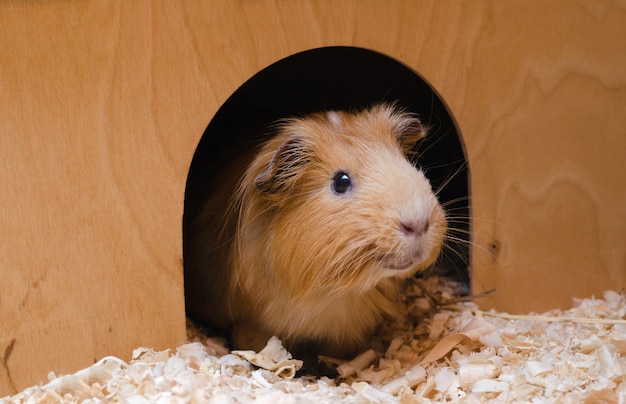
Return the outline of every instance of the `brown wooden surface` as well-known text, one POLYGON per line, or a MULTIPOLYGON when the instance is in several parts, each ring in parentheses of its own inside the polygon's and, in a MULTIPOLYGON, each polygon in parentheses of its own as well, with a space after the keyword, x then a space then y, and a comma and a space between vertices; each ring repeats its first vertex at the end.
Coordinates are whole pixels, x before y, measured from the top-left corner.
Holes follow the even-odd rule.
POLYGON ((172 347, 185 341, 181 252, 181 223, 186 174, 197 142, 214 113, 239 85, 264 67, 290 54, 320 46, 349 45, 372 49, 394 57, 418 71, 439 91, 459 123, 469 156, 474 219, 473 288, 477 293, 497 286, 499 292, 481 301, 482 306, 517 312, 569 306, 572 296, 587 296, 626 285, 626 4, 583 1, 298 1, 201 2, 35 1, 0 2, 0 368, 0 396, 44 380, 47 372, 68 373, 110 354, 127 359, 137 346, 172 347))

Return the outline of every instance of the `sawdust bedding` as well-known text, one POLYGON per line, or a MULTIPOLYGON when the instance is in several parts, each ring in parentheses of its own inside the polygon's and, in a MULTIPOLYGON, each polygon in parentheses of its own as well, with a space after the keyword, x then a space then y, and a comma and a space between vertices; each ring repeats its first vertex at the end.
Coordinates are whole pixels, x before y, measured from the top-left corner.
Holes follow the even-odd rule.
POLYGON ((189 327, 189 342, 173 350, 157 351, 147 348, 136 348, 129 364, 116 357, 105 357, 93 365, 72 375, 58 376, 51 373, 47 384, 31 387, 16 395, 0 399, 0 403, 53 402, 192 403, 234 403, 254 401, 264 403, 421 403, 444 402, 480 403, 487 402, 578 403, 626 403, 626 294, 607 290, 601 298, 574 299, 573 308, 539 315, 513 316, 495 312, 482 312, 471 302, 456 300, 460 286, 449 280, 434 276, 412 282, 404 299, 406 315, 383 326, 373 341, 370 349, 347 363, 324 357, 326 362, 338 366, 338 378, 303 376, 295 373, 303 363, 288 353, 277 339, 271 339, 263 352, 228 351, 222 340, 203 337, 194 327, 189 327))

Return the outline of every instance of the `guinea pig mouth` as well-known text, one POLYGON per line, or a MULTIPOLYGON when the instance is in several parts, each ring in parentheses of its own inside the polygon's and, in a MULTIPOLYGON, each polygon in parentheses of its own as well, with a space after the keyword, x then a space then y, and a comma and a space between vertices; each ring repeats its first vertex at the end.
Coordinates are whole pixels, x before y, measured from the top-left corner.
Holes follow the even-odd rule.
POLYGON ((407 269, 413 265, 413 262, 405 262, 407 263, 395 264, 397 263, 389 264, 385 264, 385 268, 399 271, 407 269))
POLYGON ((422 253, 418 251, 414 256, 410 257, 400 257, 393 255, 384 256, 380 260, 385 269, 389 269, 396 270, 400 271, 405 270, 423 261, 422 253))

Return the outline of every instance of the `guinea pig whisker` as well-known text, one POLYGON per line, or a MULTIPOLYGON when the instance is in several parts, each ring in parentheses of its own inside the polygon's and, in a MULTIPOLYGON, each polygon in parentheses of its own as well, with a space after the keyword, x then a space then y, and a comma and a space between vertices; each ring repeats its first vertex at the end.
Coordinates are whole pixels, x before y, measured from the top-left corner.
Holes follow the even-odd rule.
POLYGON ((457 168, 453 173, 447 176, 434 192, 434 193, 437 197, 441 191, 458 175, 465 169, 465 164, 458 166, 457 168))
POLYGON ((460 231, 464 231, 462 230, 470 231, 467 229, 455 227, 453 226, 455 225, 461 225, 466 226, 470 223, 469 219, 457 218, 448 218, 447 221, 449 229, 449 230, 453 231, 455 230, 460 231))
POLYGON ((455 242, 455 244, 470 245, 471 245, 472 242, 464 236, 471 233, 467 232, 457 231, 455 231, 448 229, 448 232, 445 234, 444 239, 453 242, 455 242))
MULTIPOLYGON (((489 250, 489 249, 478 244, 477 243, 460 238, 448 235, 445 236, 445 241, 450 241, 456 244, 466 245, 471 246, 480 250, 488 254, 493 257, 493 252, 489 250)), ((448 243, 444 243, 444 247, 446 247, 451 248, 446 244, 448 243)))
POLYGON ((439 164, 435 164, 433 163, 420 165, 420 167, 424 170, 431 170, 436 169, 451 168, 461 166, 462 168, 466 168, 467 164, 462 160, 457 160, 453 161, 439 164))
POLYGON ((445 216, 447 221, 454 220, 460 221, 462 220, 466 223, 470 223, 471 216, 462 208, 453 208, 445 211, 445 216))
MULTIPOLYGON (((494 224, 505 227, 513 229, 512 225, 508 225, 504 222, 494 219, 487 218, 483 217, 471 216, 463 214, 464 215, 454 215, 446 216, 448 223, 467 224, 470 222, 477 223, 477 222, 490 224, 494 224)), ((455 210, 446 210, 446 213, 449 213, 455 210)))
MULTIPOLYGON (((448 128, 445 132, 438 134, 438 137, 432 141, 423 142, 422 141, 418 147, 418 151, 420 154, 424 154, 433 147, 443 140, 445 137, 451 133, 452 128, 448 128), (423 145, 428 145, 424 150, 419 150, 423 145)), ((438 118, 437 122, 433 125, 432 119, 428 119, 430 120, 424 125, 427 129, 427 133, 425 139, 429 140, 433 136, 429 137, 429 133, 433 133, 438 131, 438 128, 440 128, 441 122, 438 118)), ((434 115, 430 118, 436 118, 434 115)))
POLYGON ((448 223, 452 223, 463 224, 468 225, 471 221, 471 217, 468 215, 463 214, 459 214, 457 215, 446 215, 446 219, 448 223))
POLYGON ((463 238, 453 236, 451 235, 447 234, 444 238, 445 241, 448 241, 453 243, 457 245, 461 245, 474 246, 474 243, 470 241, 463 238))
POLYGON ((464 232, 467 234, 471 234, 469 227, 471 223, 469 216, 447 216, 446 219, 448 226, 448 232, 464 232))
MULTIPOLYGON (((445 243, 444 243, 441 254, 440 258, 449 257, 451 253, 455 257, 459 258, 464 265, 469 265, 468 259, 463 255, 445 243)), ((454 268, 457 269, 458 271, 458 268, 454 268)))
MULTIPOLYGON (((467 196, 463 197, 460 197, 442 202, 441 201, 441 206, 444 208, 448 207, 448 206, 467 201, 469 202, 471 199, 471 197, 467 196)), ((461 207, 457 207, 457 209, 467 209, 467 206, 459 206, 461 207)))

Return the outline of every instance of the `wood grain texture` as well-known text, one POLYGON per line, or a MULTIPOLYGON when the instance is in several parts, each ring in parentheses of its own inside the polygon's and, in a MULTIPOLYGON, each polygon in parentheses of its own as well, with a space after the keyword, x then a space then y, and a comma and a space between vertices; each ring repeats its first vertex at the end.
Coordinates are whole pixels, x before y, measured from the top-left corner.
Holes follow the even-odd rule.
POLYGON ((325 1, 139 2, 66 0, 57 2, 11 1, 0 3, 0 164, 2 188, 0 195, 0 396, 45 379, 47 371, 71 372, 107 354, 128 358, 136 346, 172 347, 185 340, 181 251, 181 222, 186 174, 201 133, 221 104, 248 78, 271 63, 299 51, 330 45, 359 46, 384 53, 414 68, 438 90, 458 121, 470 160, 473 214, 473 292, 498 287, 498 292, 480 302, 484 306, 515 312, 568 306, 572 296, 586 296, 626 286, 626 135, 626 6, 623 2, 583 1, 325 1))
POLYGON ((485 55, 475 70, 474 91, 482 93, 481 107, 472 113, 466 126, 476 131, 476 135, 466 134, 472 177, 475 241, 481 248, 495 248, 495 260, 474 248, 473 283, 475 293, 496 286, 499 292, 482 303, 508 311, 546 310, 556 306, 566 307, 572 297, 599 295, 606 288, 622 289, 626 283, 626 234, 624 226, 626 215, 626 166, 622 157, 626 144, 623 130, 626 106, 626 49, 613 38, 626 38, 623 9, 604 8, 598 3, 542 4, 542 12, 532 15, 533 5, 493 8, 493 33, 480 40, 475 52, 485 55), (495 69, 489 69, 487 64, 496 60, 497 50, 507 58, 495 69))

